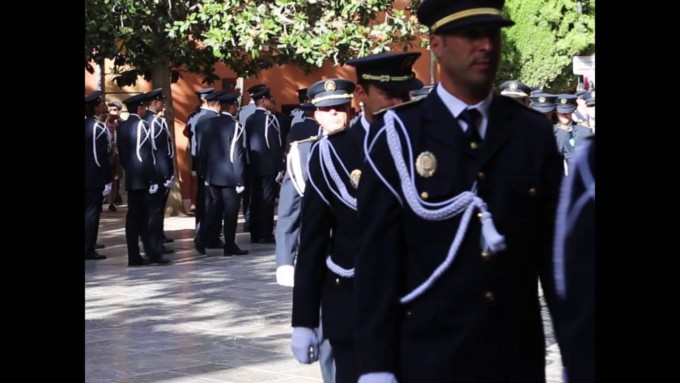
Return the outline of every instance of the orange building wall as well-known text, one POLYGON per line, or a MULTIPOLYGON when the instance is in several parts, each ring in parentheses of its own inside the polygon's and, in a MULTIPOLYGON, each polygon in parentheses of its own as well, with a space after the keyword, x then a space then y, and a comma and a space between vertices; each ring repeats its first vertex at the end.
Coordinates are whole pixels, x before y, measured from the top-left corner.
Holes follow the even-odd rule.
MULTIPOLYGON (((349 66, 336 67, 329 63, 307 75, 297 67, 288 65, 278 66, 261 72, 258 77, 243 78, 243 90, 259 83, 265 83, 271 90, 271 94, 277 101, 277 105, 280 111, 283 104, 298 104, 297 89, 305 88, 322 79, 337 77, 346 78, 356 82, 356 78, 353 67, 349 66)), ((211 86, 218 90, 222 89, 221 81, 210 85, 201 83, 202 78, 198 75, 183 73, 181 79, 176 83, 171 85, 173 102, 174 118, 174 135, 182 196, 185 200, 189 198, 189 186, 188 182, 190 175, 188 163, 188 140, 183 134, 187 117, 199 104, 195 92, 207 86, 211 86)), ((118 88, 111 80, 113 76, 109 67, 110 63, 106 61, 107 73, 105 77, 106 103, 115 100, 122 100, 136 93, 150 91, 155 87, 140 77, 135 87, 118 88)), ((427 86, 430 82, 430 55, 427 49, 416 48, 411 51, 419 51, 423 53, 414 65, 414 70, 418 78, 427 86)), ((85 95, 97 89, 98 75, 85 71, 85 95)), ((215 66, 217 76, 223 79, 235 78, 236 74, 225 65, 220 63, 215 66)), ((249 100, 248 94, 244 91, 243 105, 247 104, 249 100)), ((360 107, 354 102, 353 107, 358 111, 360 107)), ((122 118, 126 118, 125 112, 122 118)))

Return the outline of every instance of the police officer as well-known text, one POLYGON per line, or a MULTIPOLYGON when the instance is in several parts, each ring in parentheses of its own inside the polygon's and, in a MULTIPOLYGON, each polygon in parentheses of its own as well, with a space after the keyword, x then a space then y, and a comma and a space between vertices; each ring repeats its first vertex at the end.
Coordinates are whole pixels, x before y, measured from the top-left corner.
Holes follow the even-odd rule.
POLYGON ((580 146, 584 139, 593 133, 590 129, 574 122, 572 118, 572 114, 576 109, 576 96, 569 94, 559 94, 556 100, 556 115, 557 121, 553 129, 558 149, 565 159, 565 175, 568 175, 569 161, 576 147, 580 146))
POLYGON ((544 114, 547 119, 552 123, 556 122, 554 114, 556 107, 555 102, 557 98, 557 95, 541 92, 543 91, 536 91, 529 97, 530 101, 530 108, 544 114))
POLYGON ((513 80, 509 80, 501 84, 500 89, 500 94, 514 99, 519 103, 523 105, 528 106, 529 101, 529 97, 531 90, 527 85, 519 81, 513 80))
POLYGON ((580 90, 575 92, 577 107, 572 114, 572 118, 577 124, 588 127, 588 118, 586 102, 585 101, 587 97, 589 92, 586 90, 580 90))
POLYGON ((154 159, 150 126, 142 117, 146 111, 146 94, 136 94, 123 101, 129 113, 128 119, 120 124, 117 129, 118 137, 117 145, 122 166, 125 172, 125 184, 128 195, 128 208, 125 231, 128 255, 128 266, 140 266, 150 263, 169 265, 170 261, 162 257, 162 241, 159 231, 149 229, 150 206, 153 206, 153 195, 159 191, 159 185, 163 182, 154 165, 154 159), (150 262, 141 257, 139 246, 141 236, 145 252, 150 262))
POLYGON ((195 129, 197 124, 206 114, 210 112, 206 99, 207 95, 213 92, 214 88, 210 87, 199 90, 196 94, 201 102, 201 106, 189 115, 183 134, 189 138, 191 157, 192 185, 196 192, 191 194, 194 199, 195 209, 195 239, 197 238, 204 212, 205 197, 203 181, 199 179, 197 174, 196 163, 197 138, 195 129))
POLYGON ((95 250, 102 205, 102 196, 108 195, 111 190, 111 173, 108 152, 109 140, 105 124, 99 121, 96 116, 100 113, 102 103, 101 92, 96 90, 85 97, 85 232, 84 255, 85 259, 101 260, 107 257, 99 254, 95 250))
POLYGON ((308 91, 316 110, 315 117, 324 131, 324 136, 315 143, 311 150, 308 165, 308 179, 302 203, 300 238, 294 281, 292 324, 294 328, 291 340, 293 354, 300 363, 313 363, 318 357, 319 337, 314 329, 319 326, 320 308, 323 313, 323 336, 330 340, 336 367, 336 382, 357 382, 352 325, 353 311, 353 277, 358 231, 356 207, 356 191, 359 180, 359 169, 363 161, 361 141, 355 139, 348 128, 348 114, 355 87, 354 83, 345 79, 334 78, 313 83, 308 91))
POLYGON ((251 243, 275 243, 273 231, 274 203, 276 194, 277 178, 283 178, 283 168, 284 162, 282 142, 280 134, 280 125, 276 117, 269 111, 271 94, 266 86, 253 92, 252 96, 256 104, 256 111, 249 116, 245 125, 247 150, 250 162, 251 189, 250 200, 250 233, 251 243))
POLYGON ((278 218, 275 232, 276 246, 276 279, 278 284, 284 286, 294 286, 294 261, 298 246, 299 238, 301 201, 306 185, 306 173, 308 156, 311 146, 320 135, 320 126, 313 117, 315 107, 310 103, 302 103, 297 109, 303 111, 305 117, 302 121, 292 126, 289 136, 290 146, 286 158, 286 171, 280 189, 277 212, 278 218))
POLYGON ((160 115, 164 109, 165 97, 160 87, 145 94, 145 103, 147 108, 145 112, 144 119, 148 124, 151 141, 154 166, 158 178, 162 181, 159 185, 159 190, 150 196, 149 217, 149 229, 158 232, 158 236, 161 240, 162 253, 167 255, 175 251, 166 247, 162 244, 173 240, 169 239, 167 241, 163 229, 164 223, 165 207, 174 177, 174 146, 166 119, 160 115))
POLYGON ((559 306, 558 315, 554 315, 556 333, 566 377, 565 382, 591 383, 595 381, 595 176, 595 136, 591 136, 578 148, 572 163, 572 176, 564 178, 557 213, 554 256, 555 283, 559 306))
POLYGON ((240 195, 244 188, 245 153, 243 146, 243 130, 234 116, 238 107, 238 93, 215 92, 208 96, 208 103, 217 102, 216 106, 219 114, 205 119, 198 125, 201 131, 197 155, 202 176, 206 183, 206 195, 205 218, 201 228, 201 238, 218 238, 220 227, 222 223, 224 236, 223 255, 228 256, 249 254, 247 250, 240 249, 235 242, 235 238, 240 202, 240 195))
POLYGON ((249 154, 247 150, 247 133, 246 124, 247 120, 255 111, 257 107, 253 98, 253 93, 261 90, 267 87, 263 84, 257 84, 247 89, 250 99, 247 105, 241 108, 238 114, 238 119, 244 131, 244 149, 246 149, 246 165, 244 183, 245 181, 245 189, 243 193, 241 193, 243 197, 242 203, 244 219, 244 232, 250 232, 250 219, 251 181, 250 161, 249 154))
POLYGON ((426 0, 417 9, 418 20, 430 29, 430 48, 441 68, 441 80, 428 96, 396 106, 374 117, 370 131, 378 131, 362 170, 357 199, 359 218, 359 239, 354 282, 356 305, 355 330, 359 383, 396 382, 402 383, 545 382, 545 343, 538 290, 539 275, 552 305, 550 260, 555 207, 560 179, 561 157, 557 151, 550 123, 540 114, 491 92, 501 57, 501 28, 515 24, 502 15, 503 0, 426 0))

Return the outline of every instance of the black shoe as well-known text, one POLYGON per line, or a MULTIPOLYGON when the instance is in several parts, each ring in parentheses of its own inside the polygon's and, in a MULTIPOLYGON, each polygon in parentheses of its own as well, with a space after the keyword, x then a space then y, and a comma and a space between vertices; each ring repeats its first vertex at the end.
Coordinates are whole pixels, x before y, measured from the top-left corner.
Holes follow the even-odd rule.
POLYGON ((194 246, 197 252, 202 255, 206 255, 206 248, 202 241, 198 239, 194 239, 194 246))
POLYGON ((114 204, 110 204, 108 207, 108 211, 114 212, 118 210, 117 209, 115 205, 114 204))
POLYGON ((131 267, 141 266, 148 265, 151 263, 150 261, 143 258, 139 257, 139 259, 129 259, 128 262, 128 266, 131 267))
POLYGON ((170 243, 174 242, 174 239, 165 237, 163 239, 163 243, 170 243))
POLYGON ((86 255, 85 258, 87 260, 99 260, 106 259, 107 257, 96 252, 97 251, 92 251, 92 252, 86 255))
POLYGON ((104 244, 95 244, 94 247, 94 249, 102 249, 106 247, 104 244))
POLYGON ((171 254, 175 253, 175 250, 173 249, 168 248, 164 246, 162 250, 162 254, 171 254))
POLYGON ((223 255, 226 256, 241 255, 245 255, 249 254, 249 251, 247 250, 243 250, 238 247, 234 247, 236 248, 228 251, 225 250, 225 251, 223 255))
POLYGON ((268 238, 264 238, 260 239, 258 243, 263 244, 275 244, 275 239, 274 237, 270 237, 268 238))
POLYGON ((150 261, 152 264, 165 265, 171 264, 172 262, 171 260, 160 257, 156 259, 153 259, 150 261))

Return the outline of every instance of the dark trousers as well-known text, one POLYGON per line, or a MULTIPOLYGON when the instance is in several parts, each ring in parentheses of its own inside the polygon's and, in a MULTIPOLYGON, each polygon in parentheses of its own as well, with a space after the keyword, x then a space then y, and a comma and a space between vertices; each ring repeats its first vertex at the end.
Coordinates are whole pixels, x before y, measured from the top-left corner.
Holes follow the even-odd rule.
POLYGON ((164 219, 165 207, 167 206, 167 202, 169 197, 169 193, 171 189, 172 185, 170 188, 165 188, 164 198, 163 199, 161 213, 162 211, 161 230, 162 238, 165 240, 166 236, 164 232, 164 219))
POLYGON ((223 222, 224 246, 225 252, 232 252, 236 249, 235 237, 238 218, 238 213, 240 202, 240 195, 235 191, 235 187, 231 186, 216 186, 210 185, 206 187, 206 197, 210 196, 206 200, 205 213, 204 220, 201 229, 201 238, 208 239, 217 239, 219 235, 220 226, 223 222))
POLYGON ((205 197, 205 189, 204 180, 201 176, 197 175, 196 207, 195 208, 195 238, 202 240, 200 237, 200 227, 202 222, 204 218, 206 195, 205 197))
POLYGON ((262 176, 252 175, 251 182, 252 187, 250 208, 251 218, 250 227, 251 241, 258 241, 261 239, 273 239, 273 224, 274 206, 276 190, 276 186, 275 175, 267 176, 262 176))
POLYGON ((242 193, 242 201, 244 220, 245 221, 244 228, 244 232, 250 232, 250 214, 251 192, 251 178, 250 169, 249 165, 246 165, 244 171, 244 190, 242 193))
POLYGON ((149 232, 153 232, 156 234, 146 240, 148 241, 152 239, 160 242, 152 246, 162 248, 163 230, 165 203, 167 200, 168 189, 163 186, 163 184, 159 184, 159 188, 157 192, 153 194, 149 194, 148 199, 149 203, 148 207, 149 215, 147 228, 149 232))
POLYGON ((94 252, 94 246, 97 240, 101 209, 102 207, 102 195, 103 187, 101 190, 97 189, 85 189, 85 233, 84 254, 85 256, 94 252))
POLYGON ((162 239, 158 237, 158 233, 148 229, 150 206, 152 204, 148 190, 128 190, 128 209, 125 226, 126 240, 129 261, 139 261, 141 258, 139 246, 139 240, 141 237, 146 255, 151 259, 155 260, 160 258, 162 253, 162 239))
POLYGON ((335 364, 335 383, 356 383, 358 379, 355 362, 355 355, 353 342, 349 341, 330 340, 335 364))

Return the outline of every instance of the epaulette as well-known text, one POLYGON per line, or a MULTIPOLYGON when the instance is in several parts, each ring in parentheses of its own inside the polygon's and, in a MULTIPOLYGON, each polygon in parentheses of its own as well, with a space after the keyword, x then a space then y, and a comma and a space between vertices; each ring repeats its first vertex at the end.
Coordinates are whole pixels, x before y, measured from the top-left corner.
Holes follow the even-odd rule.
POLYGON ((314 135, 316 136, 311 136, 305 139, 294 141, 289 144, 291 145, 294 143, 298 144, 308 142, 312 142, 317 140, 321 138, 321 135, 314 135))
POLYGON ((419 96, 414 98, 410 100, 390 107, 384 108, 372 114, 375 116, 379 116, 378 115, 389 110, 397 109, 408 105, 412 105, 420 102, 428 96, 426 95, 422 95, 424 96, 419 96))

